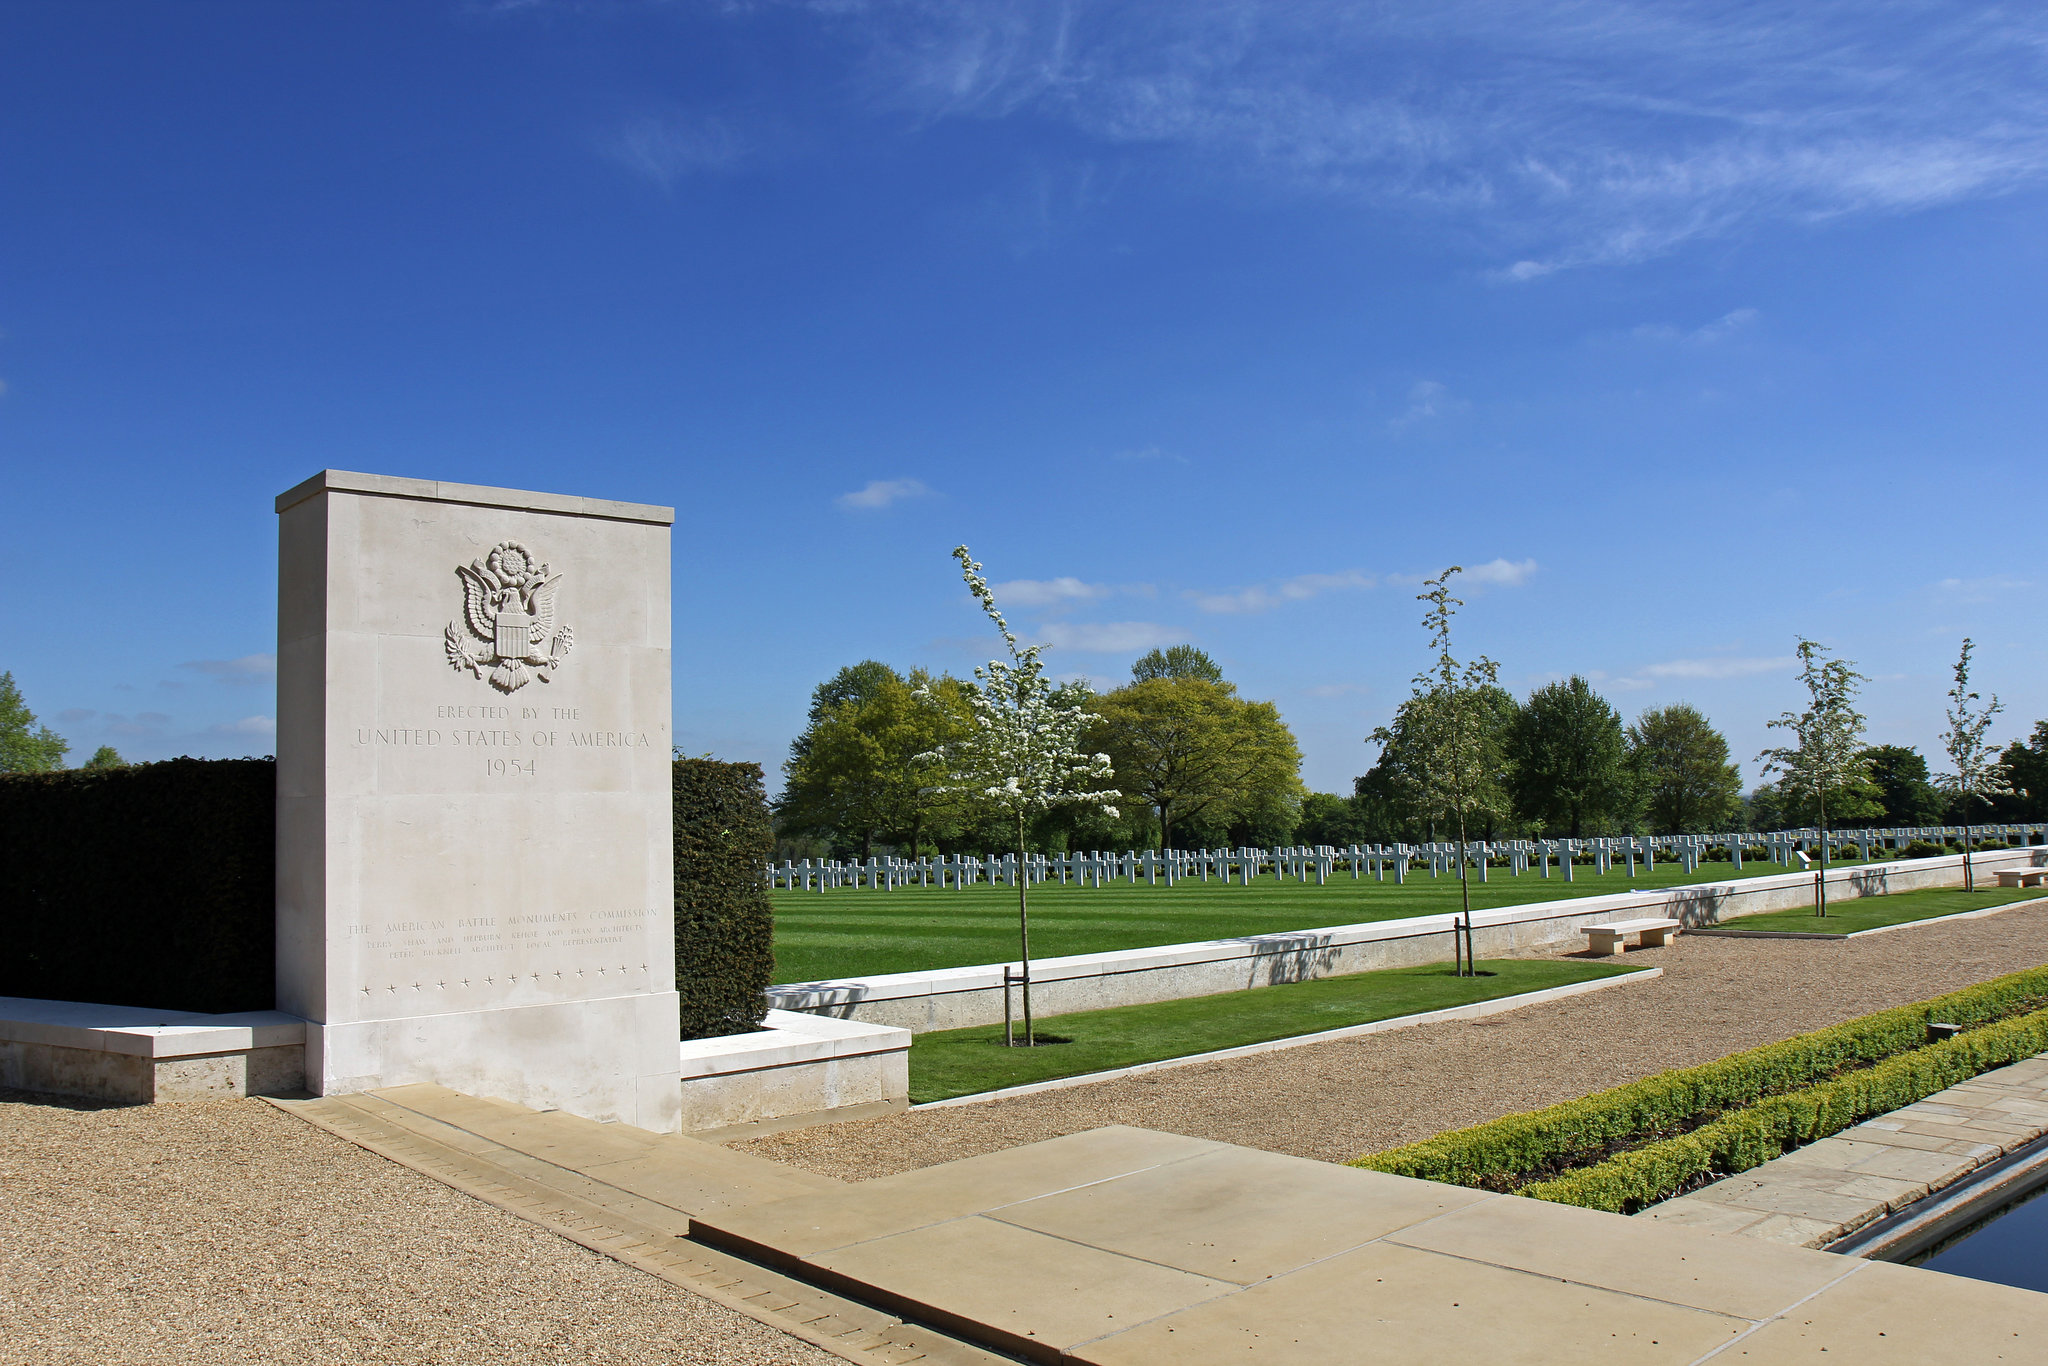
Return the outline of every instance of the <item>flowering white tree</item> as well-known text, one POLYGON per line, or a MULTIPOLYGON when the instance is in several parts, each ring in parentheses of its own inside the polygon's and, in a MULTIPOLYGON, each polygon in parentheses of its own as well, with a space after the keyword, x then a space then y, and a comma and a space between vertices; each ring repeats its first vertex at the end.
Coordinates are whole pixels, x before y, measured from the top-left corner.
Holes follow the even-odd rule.
POLYGON ((1108 755, 1080 753, 1077 742, 1087 719, 1087 689, 1076 685, 1055 685, 1045 677, 1039 646, 1021 647, 996 604, 980 565, 963 544, 951 552, 961 566, 966 585, 1002 635, 1010 661, 994 660, 975 670, 976 684, 970 689, 973 723, 970 732, 927 756, 946 765, 951 785, 939 790, 962 793, 1002 811, 1015 830, 1024 1031, 1026 1046, 1035 1043, 1032 1027, 1028 922, 1028 874, 1025 865, 1027 824, 1031 817, 1062 805, 1097 805, 1114 818, 1119 791, 1090 786, 1114 776, 1108 755))
POLYGON ((1791 730, 1797 744, 1764 750, 1758 756, 1765 774, 1784 774, 1783 787, 1788 793, 1810 795, 1817 807, 1822 864, 1816 878, 1816 914, 1826 916, 1826 876, 1831 842, 1828 832, 1827 802, 1830 795, 1869 781, 1870 760, 1862 754, 1865 717, 1853 706, 1864 678, 1848 660, 1826 660, 1827 648, 1801 636, 1796 650, 1802 666, 1801 681, 1809 691, 1810 707, 1801 714, 1786 712, 1766 726, 1791 730))
POLYGON ((1979 694, 1971 689, 1969 680, 1972 639, 1965 637, 1954 672, 1955 684, 1948 694, 1952 702, 1947 712, 1949 727, 1943 741, 1954 771, 1935 776, 1936 788, 1953 797, 1963 817, 1964 889, 1974 890, 1970 817, 1972 804, 1992 796, 2008 794, 2012 791, 2005 767, 1985 740, 1985 734, 2003 705, 1994 693, 1988 704, 1978 709, 1979 694))

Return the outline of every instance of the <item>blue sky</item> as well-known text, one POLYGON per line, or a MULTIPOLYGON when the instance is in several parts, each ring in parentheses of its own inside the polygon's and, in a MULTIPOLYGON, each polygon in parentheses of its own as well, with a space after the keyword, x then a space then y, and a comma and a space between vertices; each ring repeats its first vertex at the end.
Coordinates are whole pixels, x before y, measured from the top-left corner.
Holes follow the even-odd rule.
POLYGON ((946 554, 965 540, 1059 669, 1113 683, 1146 647, 1192 640, 1295 725, 1313 787, 1343 791, 1424 658, 1415 583, 1452 562, 1469 567, 1459 646, 1494 657, 1516 690, 1580 670, 1626 713, 1684 698, 1724 726, 1750 781, 1767 719, 1800 700, 1788 656, 1804 631, 1861 665, 1873 740, 1934 747, 1956 645, 1977 638, 1979 683, 2007 700, 1999 741, 2048 716, 2043 432, 2048 432, 2048 17, 2036 8, 1949 3, 1040 3, 16 3, 0 4, 0 552, 9 608, 0 664, 82 757, 103 742, 136 759, 271 749, 276 494, 323 466, 676 504, 676 733, 690 751, 779 763, 816 681, 863 657, 965 672, 994 645, 946 554))

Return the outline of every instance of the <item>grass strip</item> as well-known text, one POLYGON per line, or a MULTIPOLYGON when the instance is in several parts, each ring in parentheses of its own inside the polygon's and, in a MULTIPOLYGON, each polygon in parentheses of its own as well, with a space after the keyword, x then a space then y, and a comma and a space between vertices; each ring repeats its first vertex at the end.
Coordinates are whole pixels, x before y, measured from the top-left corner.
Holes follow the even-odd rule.
POLYGON ((1926 1023, 1936 1019, 1972 1029, 2048 1007, 2048 968, 2034 968, 1912 1005, 1893 1008, 1690 1068, 1669 1071, 1610 1090, 1532 1112, 1510 1116, 1354 1160, 1354 1166, 1480 1188, 1519 1189, 1532 1174, 1540 1178, 1609 1161, 1616 1148, 1687 1137, 1737 1111, 1866 1069, 1897 1055, 1926 1049, 1926 1023))
MULTIPOLYGON (((1031 937, 1035 956, 1051 957, 1322 928, 1457 911, 1461 901, 1455 874, 1435 878, 1420 870, 1400 884, 1338 874, 1324 885, 1263 877, 1250 886, 1185 879, 1176 886, 1117 883, 1100 888, 1046 884, 1030 889, 1031 937)), ((1016 961, 1018 938, 1015 888, 978 886, 969 888, 835 889, 824 893, 775 889, 775 982, 793 983, 1016 961)), ((1713 862, 1690 874, 1676 863, 1660 863, 1655 872, 1618 869, 1603 876, 1581 867, 1569 883, 1554 869, 1547 880, 1532 871, 1515 878, 1498 868, 1471 887, 1474 908, 1484 909, 1785 874, 1777 865, 1752 863, 1739 871, 1713 862)))
POLYGON ((1042 1017, 1035 1022, 1039 1035, 1054 1035, 1070 1041, 1031 1048, 1005 1047, 1001 1025, 922 1033, 914 1038, 909 1059, 911 1100, 920 1103, 1329 1030, 1635 972, 1641 968, 1574 960, 1497 960, 1485 964, 1485 976, 1459 978, 1444 964, 1367 972, 1172 1001, 1042 1017))
POLYGON ((1831 895, 1827 917, 1816 916, 1811 909, 1790 910, 1735 917, 1714 927, 1723 929, 1847 934, 1862 930, 1933 919, 2027 901, 2044 899, 2044 889, 1990 888, 1965 892, 1958 888, 1936 888, 1835 901, 1831 895))
POLYGON ((1865 1069, 1789 1094, 1772 1097, 1685 1134, 1630 1151, 1555 1179, 1526 1186, 1520 1193, 1528 1197, 1627 1214, 1683 1191, 1700 1179, 1747 1171, 1788 1151, 1919 1100, 1985 1072, 2048 1051, 2048 1009, 2010 1019, 1888 1059, 1865 1069))

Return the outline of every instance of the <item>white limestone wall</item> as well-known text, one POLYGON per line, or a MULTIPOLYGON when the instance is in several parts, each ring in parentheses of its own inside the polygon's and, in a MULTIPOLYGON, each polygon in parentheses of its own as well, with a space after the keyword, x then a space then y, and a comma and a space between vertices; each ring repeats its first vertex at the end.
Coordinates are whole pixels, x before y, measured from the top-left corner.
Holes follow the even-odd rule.
MULTIPOLYGON (((1431 915, 1348 926, 1037 960, 1032 965, 1034 1015, 1042 1018, 1071 1012, 1200 996, 1344 974, 1451 960, 1453 954, 1452 915, 1431 915)), ((1813 874, 1792 872, 1735 881, 1533 904, 1473 914, 1473 943, 1480 958, 1584 942, 1583 927, 1618 919, 1675 917, 1696 928, 1766 912, 1812 906, 1813 874)), ((1004 1018, 1003 964, 770 987, 772 1006, 924 1032, 996 1023, 1004 1018)), ((1829 901, 1962 883, 1962 856, 1948 855, 1831 871, 1829 901)), ((1975 855, 1975 869, 1984 883, 1999 869, 2048 865, 2048 847, 2024 847, 1975 855)))

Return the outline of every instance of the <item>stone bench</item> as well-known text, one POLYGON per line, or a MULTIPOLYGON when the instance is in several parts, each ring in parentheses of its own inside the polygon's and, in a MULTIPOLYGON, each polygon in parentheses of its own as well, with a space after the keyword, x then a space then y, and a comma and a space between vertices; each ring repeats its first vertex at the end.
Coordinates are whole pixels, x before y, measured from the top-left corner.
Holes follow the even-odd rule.
POLYGON ((2035 869, 2001 870, 1996 873, 1997 885, 2002 888, 2048 887, 2048 868, 2033 868, 2035 869))
POLYGON ((1596 956, 1611 956, 1621 952, 1623 941, 1632 934, 1637 935, 1639 947, 1664 947, 1670 936, 1682 930, 1682 921, 1675 919, 1646 918, 1586 926, 1582 932, 1588 937, 1590 951, 1596 956))

